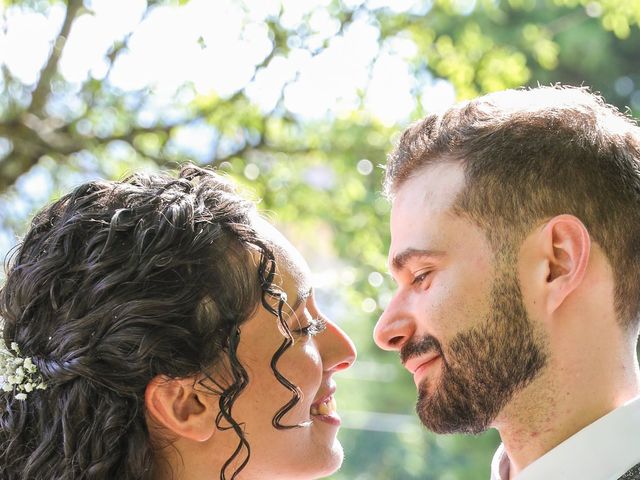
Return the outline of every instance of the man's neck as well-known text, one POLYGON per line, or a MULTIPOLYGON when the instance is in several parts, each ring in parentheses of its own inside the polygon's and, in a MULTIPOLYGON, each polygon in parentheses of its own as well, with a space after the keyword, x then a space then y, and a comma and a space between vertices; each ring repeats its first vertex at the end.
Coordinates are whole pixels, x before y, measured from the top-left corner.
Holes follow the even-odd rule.
POLYGON ((573 383, 563 379, 555 379, 543 378, 533 386, 522 391, 502 413, 496 423, 506 452, 510 461, 510 478, 514 478, 519 472, 549 451, 588 425, 634 398, 640 395, 640 375, 636 359, 635 364, 626 369, 618 365, 618 371, 623 370, 621 375, 612 375, 607 379, 605 375, 573 379, 573 383))

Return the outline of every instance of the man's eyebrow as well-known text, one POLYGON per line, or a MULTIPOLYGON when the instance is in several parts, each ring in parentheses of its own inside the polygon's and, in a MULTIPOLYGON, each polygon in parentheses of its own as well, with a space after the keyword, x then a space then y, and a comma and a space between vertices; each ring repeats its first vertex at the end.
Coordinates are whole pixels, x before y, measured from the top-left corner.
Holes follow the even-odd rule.
POLYGON ((307 288, 309 289, 303 290, 299 292, 295 302, 292 306, 291 308, 293 312, 297 311, 297 310, 306 300, 312 293, 312 287, 307 288))
POLYGON ((407 248, 393 257, 390 263, 391 270, 394 271, 402 270, 408 262, 419 258, 432 257, 441 257, 445 255, 444 251, 439 250, 407 248))

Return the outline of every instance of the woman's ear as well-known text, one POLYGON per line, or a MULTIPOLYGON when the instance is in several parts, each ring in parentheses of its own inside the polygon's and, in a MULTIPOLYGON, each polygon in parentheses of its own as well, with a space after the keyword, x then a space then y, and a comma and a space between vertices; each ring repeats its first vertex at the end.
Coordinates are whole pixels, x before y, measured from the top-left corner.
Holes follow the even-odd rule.
POLYGON ((591 241, 588 231, 582 222, 575 216, 564 214, 552 218, 546 223, 541 232, 542 250, 548 273, 544 287, 546 300, 546 309, 549 314, 557 310, 571 293, 579 287, 585 276, 589 261, 591 241))
POLYGON ((212 436, 216 428, 215 420, 216 416, 216 403, 213 395, 196 388, 198 384, 194 377, 175 379, 162 375, 158 375, 152 379, 146 387, 145 396, 145 408, 154 421, 177 436, 200 442, 206 441, 212 436))

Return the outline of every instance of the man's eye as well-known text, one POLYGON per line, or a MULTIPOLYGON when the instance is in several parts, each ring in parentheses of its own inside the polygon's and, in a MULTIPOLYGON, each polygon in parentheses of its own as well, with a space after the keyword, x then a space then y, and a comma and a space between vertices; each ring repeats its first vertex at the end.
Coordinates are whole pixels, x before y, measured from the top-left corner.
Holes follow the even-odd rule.
POLYGON ((306 326, 293 330, 293 332, 299 335, 308 336, 312 336, 316 335, 320 333, 326 329, 327 323, 324 319, 318 318, 312 318, 306 326))
POLYGON ((414 277, 413 282, 412 280, 412 285, 419 285, 428 277, 431 272, 432 271, 426 271, 414 277))

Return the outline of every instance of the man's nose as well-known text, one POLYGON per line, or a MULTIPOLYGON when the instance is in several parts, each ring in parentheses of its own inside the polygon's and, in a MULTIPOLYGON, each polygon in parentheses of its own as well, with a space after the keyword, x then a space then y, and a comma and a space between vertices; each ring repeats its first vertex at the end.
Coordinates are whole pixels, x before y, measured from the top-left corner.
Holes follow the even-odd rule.
POLYGON ((415 333, 415 323, 412 316, 406 309, 402 297, 396 294, 379 318, 375 326, 373 335, 375 343, 383 350, 399 351, 402 347, 415 333))
POLYGON ((327 321, 326 331, 317 337, 320 344, 319 347, 323 363, 323 370, 327 372, 336 372, 350 367, 355 361, 357 354, 355 346, 353 342, 345 332, 333 322, 327 321))

